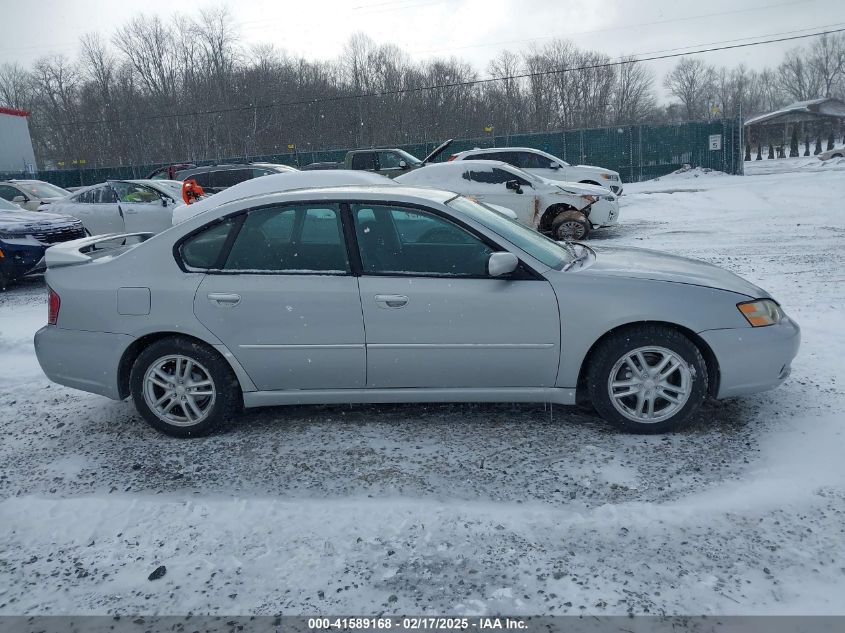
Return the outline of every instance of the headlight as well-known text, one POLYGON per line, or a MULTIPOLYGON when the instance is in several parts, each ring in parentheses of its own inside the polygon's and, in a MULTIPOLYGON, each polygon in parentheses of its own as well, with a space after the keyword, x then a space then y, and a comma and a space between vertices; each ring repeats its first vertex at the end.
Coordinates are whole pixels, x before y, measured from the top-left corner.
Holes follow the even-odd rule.
POLYGON ((600 175, 602 179, 608 180, 612 180, 612 176, 610 174, 602 173, 600 175))
POLYGON ((601 197, 603 198, 602 199, 606 201, 613 202, 616 200, 616 197, 612 195, 605 195, 601 197))
POLYGON ((591 204, 595 203, 599 198, 597 196, 585 194, 580 196, 581 198, 591 204))
POLYGON ((768 299, 753 301, 740 303, 736 306, 752 327, 761 327, 773 325, 779 323, 785 314, 777 303, 768 299))

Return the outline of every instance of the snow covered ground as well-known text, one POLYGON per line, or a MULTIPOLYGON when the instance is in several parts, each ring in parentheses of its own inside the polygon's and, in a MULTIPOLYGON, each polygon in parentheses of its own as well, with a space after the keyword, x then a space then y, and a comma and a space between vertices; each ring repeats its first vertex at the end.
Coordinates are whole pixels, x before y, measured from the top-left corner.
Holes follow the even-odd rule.
POLYGON ((626 186, 619 227, 595 232, 593 243, 644 246, 716 262, 769 289, 803 328, 803 344, 789 380, 775 392, 707 405, 685 431, 657 438, 621 435, 582 411, 531 405, 323 406, 279 408, 247 413, 225 433, 199 440, 179 441, 161 436, 142 422, 128 402, 119 403, 50 384, 40 371, 32 349, 32 334, 47 318, 43 282, 31 280, 0 295, 0 404, 4 413, 0 457, 0 614, 187 613, 244 614, 284 613, 621 614, 845 614, 845 420, 843 312, 845 308, 845 162, 820 168, 780 167, 777 173, 738 177, 695 171, 626 186), (168 568, 163 579, 147 580, 159 564, 168 568))

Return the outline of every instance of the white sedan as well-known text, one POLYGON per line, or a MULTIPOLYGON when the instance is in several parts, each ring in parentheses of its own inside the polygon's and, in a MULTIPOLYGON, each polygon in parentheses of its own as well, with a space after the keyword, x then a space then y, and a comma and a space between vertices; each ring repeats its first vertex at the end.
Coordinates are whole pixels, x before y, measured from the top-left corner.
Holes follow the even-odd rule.
POLYGON ((609 191, 599 186, 551 181, 499 161, 478 160, 474 161, 463 160, 425 166, 397 177, 395 181, 403 185, 434 187, 466 195, 486 204, 498 205, 513 210, 521 223, 560 240, 583 240, 591 230, 618 223, 619 207, 617 197, 609 191))
POLYGON ((555 156, 544 151, 526 147, 501 147, 469 150, 452 155, 448 160, 499 160, 541 177, 556 181, 573 182, 604 186, 619 196, 622 192, 622 181, 618 172, 600 167, 587 165, 573 165, 555 156))
POLYGON ((87 232, 92 235, 131 232, 161 232, 171 226, 173 209, 181 200, 181 182, 166 180, 115 180, 82 189, 53 203, 50 208, 51 212, 73 216, 81 220, 87 232))

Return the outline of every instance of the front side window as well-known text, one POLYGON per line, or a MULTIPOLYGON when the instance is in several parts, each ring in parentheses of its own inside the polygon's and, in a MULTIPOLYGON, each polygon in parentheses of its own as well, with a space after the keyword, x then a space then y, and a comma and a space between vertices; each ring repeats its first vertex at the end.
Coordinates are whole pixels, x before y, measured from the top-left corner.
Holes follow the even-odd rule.
POLYGON ((492 231, 510 242, 550 268, 561 269, 573 257, 560 244, 510 218, 495 212, 474 201, 462 196, 455 196, 447 205, 477 221, 492 231))
POLYGON ((7 185, 0 185, 0 198, 10 201, 18 196, 22 196, 23 194, 15 188, 7 185))
POLYGON ((353 205, 353 215, 364 274, 377 274, 428 276, 487 277, 487 260, 493 250, 469 231, 431 212, 418 209, 384 205, 360 205, 353 205))
POLYGON ((107 185, 98 187, 90 191, 91 203, 100 204, 113 204, 118 201, 117 197, 113 189, 107 185))
POLYGON ((464 173, 463 177, 474 182, 489 184, 504 184, 512 180, 516 180, 521 186, 531 186, 531 183, 526 179, 518 175, 500 168, 473 168, 464 173))
POLYGON ((548 168, 553 161, 538 154, 531 152, 518 152, 516 155, 516 160, 513 164, 518 167, 524 169, 529 169, 548 168))
POLYGON ((233 244, 224 267, 225 270, 257 272, 346 274, 350 271, 345 243, 342 234, 339 204, 331 203, 318 205, 311 204, 291 205, 256 210, 249 212, 233 244))
POLYGON ((142 203, 159 202, 162 196, 153 189, 133 183, 125 182, 113 182, 111 185, 119 201, 123 203, 142 203))
POLYGON ((400 169, 400 162, 402 159, 398 154, 388 151, 378 152, 379 165, 380 169, 400 169))

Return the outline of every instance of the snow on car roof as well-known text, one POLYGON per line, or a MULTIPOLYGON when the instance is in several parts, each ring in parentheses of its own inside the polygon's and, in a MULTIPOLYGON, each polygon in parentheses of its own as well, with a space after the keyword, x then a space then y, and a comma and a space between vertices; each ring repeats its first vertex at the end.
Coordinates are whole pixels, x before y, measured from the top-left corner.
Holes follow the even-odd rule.
POLYGON ((173 209, 173 225, 178 224, 200 213, 213 209, 230 202, 263 195, 301 189, 310 189, 350 185, 397 186, 391 179, 371 172, 346 170, 333 170, 329 171, 295 171, 268 175, 244 181, 190 205, 180 205, 173 209))

